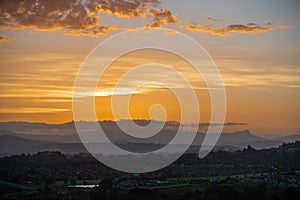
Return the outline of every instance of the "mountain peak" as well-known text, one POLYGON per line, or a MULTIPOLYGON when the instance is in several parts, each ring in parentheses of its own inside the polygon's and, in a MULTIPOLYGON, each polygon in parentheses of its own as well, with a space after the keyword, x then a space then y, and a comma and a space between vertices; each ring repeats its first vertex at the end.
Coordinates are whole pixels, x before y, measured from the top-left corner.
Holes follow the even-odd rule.
POLYGON ((234 132, 231 134, 235 134, 248 135, 252 135, 252 133, 248 130, 244 130, 240 131, 234 132))

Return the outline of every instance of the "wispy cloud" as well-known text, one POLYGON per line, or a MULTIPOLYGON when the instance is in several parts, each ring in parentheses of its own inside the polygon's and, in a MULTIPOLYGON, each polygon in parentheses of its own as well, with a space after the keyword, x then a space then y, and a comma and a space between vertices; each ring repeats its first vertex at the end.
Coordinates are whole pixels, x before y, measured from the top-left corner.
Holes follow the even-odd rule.
MULTIPOLYGON (((221 27, 217 27, 213 24, 209 24, 203 25, 199 23, 191 23, 186 26, 186 29, 190 31, 195 32, 207 33, 220 36, 227 36, 231 33, 240 33, 253 34, 264 33, 273 30, 278 29, 282 29, 291 28, 288 26, 275 23, 267 23, 266 25, 262 26, 254 23, 242 24, 232 24, 221 27)), ((210 18, 208 19, 215 21, 216 21, 216 19, 210 18)))
POLYGON ((205 17, 205 20, 209 21, 218 22, 223 22, 227 20, 220 19, 209 17, 205 17))
POLYGON ((52 113, 65 112, 70 111, 70 109, 60 108, 8 108, 6 109, 0 108, 0 113, 20 113, 24 114, 37 113, 52 113))

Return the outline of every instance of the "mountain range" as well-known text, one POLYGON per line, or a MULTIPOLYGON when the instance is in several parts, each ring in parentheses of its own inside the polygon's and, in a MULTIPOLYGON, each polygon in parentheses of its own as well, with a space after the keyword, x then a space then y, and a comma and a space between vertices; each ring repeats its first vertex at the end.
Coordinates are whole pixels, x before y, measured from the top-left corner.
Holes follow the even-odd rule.
MULTIPOLYGON (((0 156, 12 155, 26 153, 35 153, 41 151, 60 151, 64 153, 74 153, 87 152, 77 133, 73 122, 69 122, 64 124, 48 124, 40 123, 18 122, 0 122, 0 156)), ((147 140, 138 138, 129 137, 123 133, 120 129, 118 129, 115 123, 110 121, 106 121, 101 124, 109 135, 111 140, 119 146, 124 149, 136 152, 146 152, 159 149, 167 144, 175 135, 179 124, 173 123, 169 123, 155 136, 151 137, 147 140)), ((215 150, 222 150, 233 151, 245 148, 249 145, 257 149, 277 147, 285 143, 300 141, 300 135, 295 135, 273 138, 266 138, 254 135, 249 130, 244 130, 231 133, 222 133, 214 149, 215 150)), ((196 137, 193 143, 190 147, 188 151, 193 152, 197 152, 199 149, 205 136, 204 133, 199 132, 196 137)), ((182 144, 173 145, 175 149, 182 144)), ((97 145, 108 145, 103 143, 97 145)), ((139 122, 142 123, 146 123, 145 121, 139 122)))

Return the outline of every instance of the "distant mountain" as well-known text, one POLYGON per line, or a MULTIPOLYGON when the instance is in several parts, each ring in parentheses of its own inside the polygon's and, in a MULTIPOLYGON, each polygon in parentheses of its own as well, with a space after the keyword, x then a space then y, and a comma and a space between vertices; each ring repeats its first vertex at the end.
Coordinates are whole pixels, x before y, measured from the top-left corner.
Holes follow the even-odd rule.
POLYGON ((76 132, 75 126, 73 122, 69 122, 61 124, 51 124, 41 123, 21 122, 0 122, 0 130, 7 130, 11 131, 15 133, 32 134, 36 134, 45 135, 49 134, 50 135, 65 135, 77 133, 76 132))
MULTIPOLYGON (((82 143, 57 143, 26 139, 19 137, 11 135, 0 135, 0 157, 5 156, 13 155, 17 155, 25 153, 33 154, 38 152, 49 151, 57 151, 68 154, 81 153, 86 153, 87 151, 82 143)), ((135 143, 121 143, 116 145, 123 149, 133 152, 143 153, 145 152, 154 151, 163 147, 164 145, 159 144, 135 143)), ((235 151, 239 149, 235 147, 225 146, 220 147, 215 145, 214 151, 220 151, 218 150, 229 151, 235 151)), ((176 144, 171 146, 171 148, 168 152, 177 153, 177 150, 183 148, 185 145, 176 144)), ((198 145, 192 145, 188 150, 189 153, 198 153, 200 146, 198 145)), ((109 144, 101 143, 90 143, 96 146, 101 145, 102 148, 109 148, 109 144)))
POLYGON ((0 138, 0 154, 1 156, 6 155, 11 155, 24 153, 28 152, 28 149, 38 145, 46 144, 46 142, 40 141, 35 141, 17 137, 12 135, 1 135, 0 138))
MULTIPOLYGON (((0 134, 1 138, 0 145, 0 154, 30 153, 47 150, 56 151, 61 151, 65 153, 75 153, 83 151, 86 151, 75 129, 74 122, 59 124, 30 123, 26 122, 0 122, 0 134)), ((160 148, 169 143, 176 134, 178 126, 178 124, 170 122, 167 122, 166 126, 156 135, 146 139, 142 138, 135 138, 122 132, 115 122, 109 121, 100 122, 101 126, 111 141, 126 149, 138 152, 152 151, 160 148)), ((257 149, 277 147, 285 143, 300 141, 300 135, 294 135, 275 138, 266 138, 254 135, 249 130, 244 130, 231 133, 222 133, 218 141, 214 150, 218 150, 233 151, 245 148, 249 145, 257 149)), ((198 152, 201 145, 206 134, 202 133, 198 133, 189 151, 198 152)), ((146 125, 150 121, 141 120, 137 122, 141 125, 146 125)), ((97 132, 87 129, 87 134, 97 134, 97 132)), ((101 139, 97 141, 91 140, 95 143, 105 145, 101 139)), ((80 122, 86 125, 97 122, 80 122)), ((125 120, 120 122, 126 125, 129 122, 125 120)), ((175 144, 173 149, 175 149, 182 144, 175 144)), ((183 134, 190 134, 188 131, 183 134)), ((157 123, 162 123, 158 121, 157 123)))
POLYGON ((81 143, 78 134, 59 135, 54 135, 56 134, 49 135, 33 134, 15 133, 11 131, 5 130, 0 130, 0 136, 3 135, 10 135, 15 136, 26 139, 33 140, 44 141, 48 142, 61 143, 81 143))
POLYGON ((267 139, 265 138, 253 135, 249 130, 242 130, 244 131, 239 131, 231 133, 222 133, 217 144, 220 145, 230 145, 242 147, 249 145, 252 143, 259 141, 266 141, 267 139))
POLYGON ((35 140, 31 140, 11 135, 1 135, 0 138, 0 156, 16 155, 19 154, 25 153, 30 153, 30 154, 39 152, 44 151, 59 151, 65 153, 76 153, 87 152, 87 151, 84 146, 80 143, 52 143, 44 141, 35 140))
POLYGON ((268 139, 265 139, 265 138, 253 135, 249 130, 242 130, 244 131, 239 131, 231 133, 223 133, 220 138, 219 143, 223 145, 224 144, 226 145, 240 143, 246 143, 258 141, 264 141, 268 139))
POLYGON ((290 140, 286 139, 287 140, 282 140, 279 138, 273 138, 269 139, 262 137, 257 136, 252 134, 249 130, 242 130, 244 131, 239 131, 231 133, 222 133, 217 144, 218 146, 230 145, 241 148, 244 148, 250 145, 254 148, 258 149, 267 148, 277 147, 281 145, 286 142, 293 142, 297 140, 292 140, 292 137, 290 140))

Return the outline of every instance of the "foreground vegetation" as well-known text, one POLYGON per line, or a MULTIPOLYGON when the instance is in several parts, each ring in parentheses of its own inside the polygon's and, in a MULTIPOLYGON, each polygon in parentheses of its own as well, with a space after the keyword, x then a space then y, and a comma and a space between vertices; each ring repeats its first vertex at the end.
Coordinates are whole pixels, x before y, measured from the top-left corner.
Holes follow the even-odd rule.
POLYGON ((59 152, 42 152, 32 155, 20 155, 0 158, 0 199, 201 199, 282 199, 293 199, 300 196, 299 186, 300 182, 300 141, 292 144, 285 144, 278 148, 261 150, 256 150, 250 147, 241 151, 231 152, 220 151, 211 153, 203 159, 199 160, 196 154, 185 154, 178 160, 166 168, 155 172, 143 174, 129 174, 113 170, 103 165, 88 154, 65 155, 59 152))

